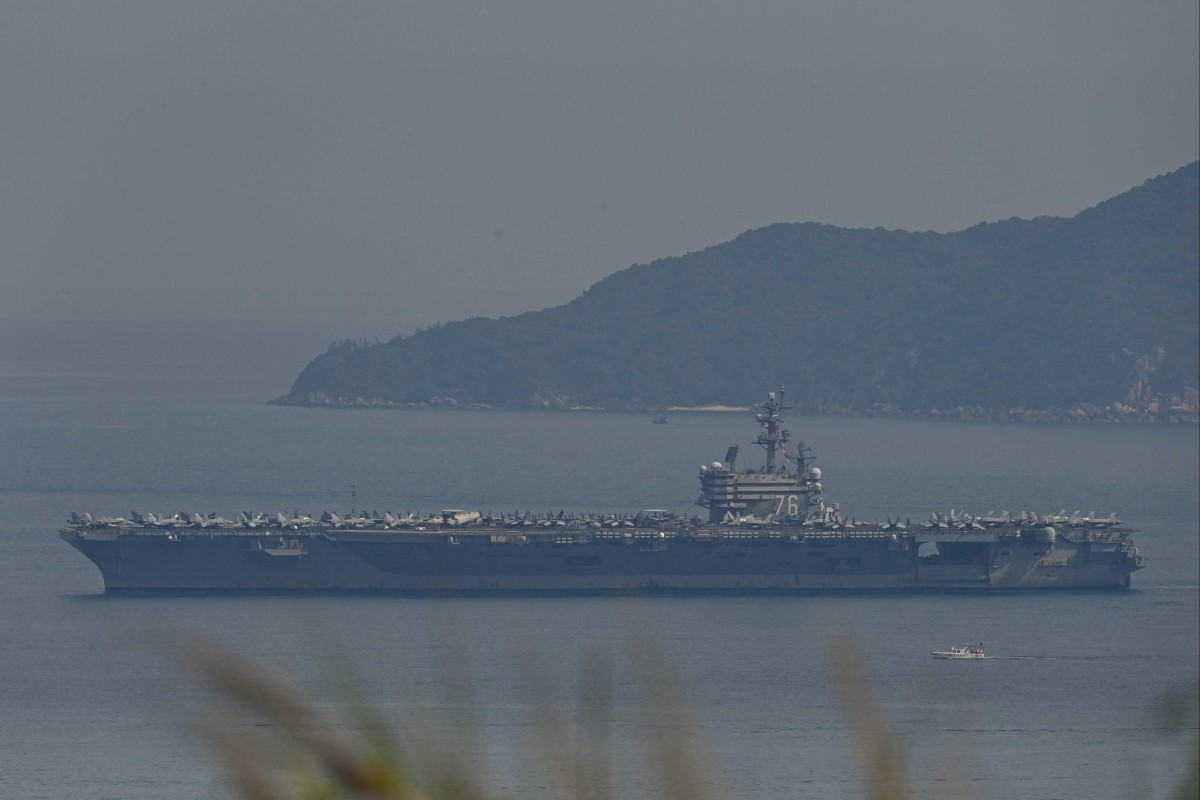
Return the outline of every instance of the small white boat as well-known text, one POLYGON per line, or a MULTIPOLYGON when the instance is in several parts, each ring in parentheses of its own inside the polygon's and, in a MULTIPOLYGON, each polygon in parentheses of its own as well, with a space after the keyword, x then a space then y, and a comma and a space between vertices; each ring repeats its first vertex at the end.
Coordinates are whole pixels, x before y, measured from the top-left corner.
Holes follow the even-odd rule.
POLYGON ((982 659, 987 658, 982 642, 977 643, 972 639, 966 646, 958 647, 953 646, 947 650, 938 650, 932 651, 932 656, 936 659, 982 659))

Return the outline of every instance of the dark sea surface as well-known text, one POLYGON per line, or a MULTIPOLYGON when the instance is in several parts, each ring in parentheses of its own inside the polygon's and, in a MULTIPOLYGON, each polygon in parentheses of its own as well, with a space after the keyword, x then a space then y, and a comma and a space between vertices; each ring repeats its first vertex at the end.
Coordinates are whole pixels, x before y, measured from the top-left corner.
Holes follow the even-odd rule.
POLYGON ((866 794, 832 672, 831 642, 850 642, 858 652, 884 716, 901 744, 915 794, 995 798, 1166 797, 1183 772, 1195 726, 1181 735, 1164 730, 1155 713, 1167 691, 1196 689, 1200 665, 1200 439, 1197 426, 981 424, 795 417, 788 427, 816 450, 828 497, 857 518, 926 517, 933 510, 1119 511, 1150 561, 1127 592, 570 597, 254 596, 221 595, 104 597, 99 572, 53 533, 73 510, 98 514, 349 510, 353 485, 359 510, 613 510, 659 507, 696 512, 697 469, 740 442, 744 459, 759 460, 749 413, 674 413, 668 425, 650 425, 650 414, 330 411, 265 406, 303 363, 250 371, 250 353, 231 334, 222 353, 192 363, 164 355, 164 341, 187 351, 187 331, 151 331, 117 351, 128 332, 0 330, 0 452, 0 797, 184 799, 230 796, 196 726, 211 712, 214 696, 167 652, 173 638, 202 636, 287 676, 332 712, 344 711, 348 685, 404 732, 475 760, 487 783, 505 798, 564 796, 549 742, 572 741, 606 768, 617 797, 660 797, 650 754, 667 738, 685 737, 716 797, 849 798, 866 794), (969 638, 981 638, 995 659, 968 663, 933 661, 928 652, 969 638), (607 717, 595 731, 580 726, 580 697, 594 696, 607 673, 612 684, 607 717), (681 694, 690 723, 682 726, 659 710, 658 699, 681 694))

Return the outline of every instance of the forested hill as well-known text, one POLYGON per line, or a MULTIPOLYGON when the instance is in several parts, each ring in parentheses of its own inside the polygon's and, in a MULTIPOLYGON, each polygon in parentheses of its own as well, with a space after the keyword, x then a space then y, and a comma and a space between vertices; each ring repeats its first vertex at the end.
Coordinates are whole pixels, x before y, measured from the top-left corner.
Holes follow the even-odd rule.
POLYGON ((965 417, 1195 417, 1200 368, 1200 161, 1146 183, 1070 218, 1011 219, 948 234, 842 228, 812 223, 771 225, 698 252, 634 266, 607 277, 567 305, 500 319, 469 318, 380 344, 340 342, 310 362, 280 402, 307 405, 476 405, 512 408, 550 407, 645 408, 751 404, 768 388, 784 383, 801 410, 842 413, 929 414, 965 417))

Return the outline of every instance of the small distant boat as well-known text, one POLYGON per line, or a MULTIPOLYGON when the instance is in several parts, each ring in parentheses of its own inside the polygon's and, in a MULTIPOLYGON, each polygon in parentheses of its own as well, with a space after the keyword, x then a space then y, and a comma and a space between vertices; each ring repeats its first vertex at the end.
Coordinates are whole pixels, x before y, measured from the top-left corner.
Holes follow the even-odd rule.
POLYGON ((932 651, 932 656, 936 659, 982 659, 987 658, 982 641, 977 643, 972 639, 966 646, 959 647, 953 646, 947 650, 938 650, 932 651))
POLYGON ((666 416, 660 416, 653 419, 652 422, 654 424, 668 424, 669 420, 666 416))

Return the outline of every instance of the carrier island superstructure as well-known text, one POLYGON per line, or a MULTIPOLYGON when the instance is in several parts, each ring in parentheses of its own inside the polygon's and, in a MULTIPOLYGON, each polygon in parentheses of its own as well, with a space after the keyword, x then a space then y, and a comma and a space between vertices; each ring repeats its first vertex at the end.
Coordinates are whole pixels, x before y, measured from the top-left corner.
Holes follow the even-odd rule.
POLYGON ((757 407, 758 444, 766 450, 765 467, 738 468, 736 446, 720 461, 700 467, 701 505, 708 510, 707 519, 659 510, 630 514, 487 515, 453 508, 430 515, 267 515, 244 513, 236 521, 203 514, 134 514, 128 519, 75 514, 57 533, 99 567, 107 592, 217 590, 454 592, 459 593, 523 591, 582 592, 669 590, 731 591, 1129 588, 1132 573, 1146 565, 1127 530, 1116 517, 1077 514, 935 514, 927 521, 858 522, 842 515, 838 505, 825 503, 821 472, 804 443, 792 444, 781 415, 788 408, 782 387, 757 407))

